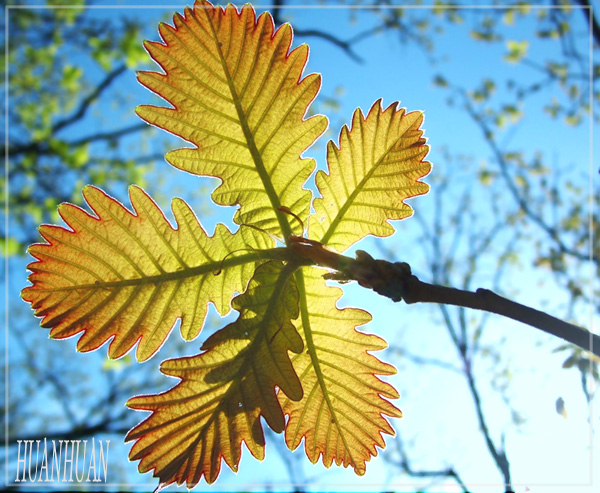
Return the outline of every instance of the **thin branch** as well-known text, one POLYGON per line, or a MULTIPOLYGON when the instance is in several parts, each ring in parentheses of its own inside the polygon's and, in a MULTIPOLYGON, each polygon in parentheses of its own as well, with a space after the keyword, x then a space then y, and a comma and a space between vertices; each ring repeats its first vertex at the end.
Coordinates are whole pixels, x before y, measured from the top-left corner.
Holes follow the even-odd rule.
POLYGON ((108 132, 99 133, 69 142, 67 143, 72 146, 78 146, 97 141, 108 141, 118 139, 126 135, 151 128, 147 123, 141 122, 116 130, 108 132))
MULTIPOLYGON (((483 412, 481 397, 477 387, 472 367, 471 354, 467 332, 468 325, 465 307, 460 305, 457 316, 457 328, 451 319, 448 304, 439 304, 438 306, 444 318, 445 323, 462 363, 463 370, 473 402, 478 420, 479 427, 490 455, 502 476, 507 490, 511 489, 510 465, 503 448, 497 447, 490 433, 486 418, 483 412)), ((500 231, 500 223, 496 222, 485 234, 471 232, 467 239, 469 254, 466 262, 468 266, 467 271, 464 275, 461 287, 465 290, 469 289, 475 272, 476 262, 486 251, 500 231)), ((430 264, 433 271, 439 263, 447 264, 440 240, 443 234, 444 228, 440 211, 447 210, 442 202, 443 194, 438 192, 435 197, 436 201, 434 220, 434 229, 431 234, 434 251, 434 263, 430 264)), ((461 221, 467 214, 457 214, 462 219, 456 222, 455 233, 453 240, 456 249, 461 238, 470 229, 461 221)), ((444 276, 438 276, 435 280, 448 283, 450 269, 444 268, 444 276)), ((465 210, 468 203, 459 202, 457 212, 465 210)), ((428 229, 424 221, 422 227, 428 229)), ((453 257, 452 250, 449 257, 453 257)), ((498 211, 494 210, 497 217, 498 211)), ((468 194, 465 199, 468 200, 468 194)))
MULTIPOLYGON (((117 77, 124 73, 127 69, 126 65, 121 65, 107 74, 106 76, 92 92, 81 101, 77 109, 73 114, 54 123, 50 129, 50 133, 53 135, 83 118, 91 105, 95 102, 117 77)), ((13 157, 28 152, 35 152, 41 154, 51 154, 54 152, 49 149, 47 143, 43 144, 39 142, 32 141, 25 144, 16 145, 9 148, 9 157, 13 157)), ((71 146, 78 145, 76 141, 67 143, 71 146)), ((91 141, 89 137, 79 141, 91 141)), ((4 153, 4 146, 1 146, 0 152, 4 153)))
MULTIPOLYGON (((109 141, 118 139, 126 135, 151 128, 146 122, 138 123, 113 131, 97 133, 74 140, 64 142, 71 148, 98 141, 109 141)), ((53 155, 57 152, 50 148, 47 142, 32 142, 15 146, 9 149, 8 157, 13 157, 22 154, 33 152, 39 155, 53 155)))
POLYGON ((468 493, 468 488, 467 486, 457 472, 451 467, 439 470, 415 470, 411 465, 399 434, 395 439, 396 449, 400 457, 399 461, 388 459, 385 455, 384 457, 386 461, 400 468, 408 475, 412 477, 418 477, 422 478, 433 477, 444 477, 444 476, 453 478, 464 491, 468 493))
POLYGON ((35 350, 29 345, 26 338, 22 337, 14 337, 15 341, 21 348, 27 359, 30 370, 39 381, 39 386, 43 386, 47 382, 53 389, 57 399, 62 407, 65 416, 70 425, 74 427, 77 425, 77 420, 70 406, 70 396, 68 388, 54 372, 47 369, 44 364, 38 365, 39 359, 36 355, 35 350))
POLYGON ((291 245, 296 254, 317 264, 338 271, 324 275, 328 279, 344 281, 356 280, 361 286, 372 289, 379 294, 398 302, 403 300, 408 304, 422 302, 456 306, 476 309, 498 314, 534 327, 562 339, 594 354, 600 357, 600 337, 582 328, 559 319, 540 311, 504 298, 489 290, 480 288, 474 292, 422 282, 412 274, 410 266, 404 262, 390 262, 383 260, 375 260, 367 252, 356 250, 356 260, 326 249, 316 242, 308 243, 297 241, 291 245))
MULTIPOLYGON (((470 363, 465 365, 465 373, 470 391, 474 402, 479 425, 486 442, 487 447, 503 477, 507 490, 512 490, 511 479, 508 459, 503 448, 498 450, 492 440, 482 408, 481 398, 476 386, 470 363)), ((464 361, 466 362, 466 355, 461 355, 464 361)))
POLYGON ((480 128, 498 163, 502 177, 507 185, 509 191, 523 212, 536 224, 555 242, 561 253, 569 255, 580 260, 591 261, 599 266, 600 259, 594 257, 587 253, 581 252, 567 246, 559 236, 558 231, 554 228, 546 223, 543 218, 532 210, 525 199, 519 192, 508 171, 508 166, 502 151, 493 137, 493 133, 489 127, 476 113, 473 107, 470 103, 467 95, 464 91, 459 89, 460 92, 465 102, 464 107, 469 115, 480 128))
MULTIPOLYGON (((363 38, 359 38, 346 41, 342 40, 331 34, 320 30, 312 29, 305 30, 296 28, 293 29, 294 35, 298 37, 317 37, 325 40, 333 44, 344 51, 351 59, 358 63, 364 63, 364 61, 352 48, 352 44, 356 41, 363 38)), ((274 0, 272 7, 272 14, 274 22, 277 26, 283 24, 280 13, 285 6, 283 0, 274 0)))
POLYGON ((304 30, 295 28, 294 31, 295 36, 303 37, 317 37, 330 42, 344 51, 348 57, 358 63, 364 63, 364 59, 355 53, 351 46, 352 42, 342 40, 326 32, 313 29, 304 30))
POLYGON ((428 365, 435 366, 442 369, 451 371, 457 374, 462 375, 462 371, 458 368, 452 364, 445 361, 434 358, 425 357, 414 354, 407 351, 403 348, 398 347, 393 345, 389 345, 389 350, 394 353, 401 357, 410 361, 416 364, 423 365, 428 365))
POLYGON ((85 98, 81 102, 78 108, 74 113, 74 114, 55 123, 51 128, 53 134, 83 118, 91 104, 98 99, 102 92, 120 75, 126 71, 127 67, 123 64, 110 72, 107 75, 97 87, 85 98))
POLYGON ((593 11, 588 0, 575 0, 583 7, 581 10, 586 19, 590 24, 592 34, 596 44, 600 47, 600 26, 597 20, 593 14, 593 11))
POLYGON ((90 165, 102 165, 125 166, 128 161, 133 161, 137 165, 144 164, 160 160, 164 160, 165 153, 164 152, 142 155, 135 157, 127 159, 116 158, 96 157, 90 157, 85 164, 90 165))

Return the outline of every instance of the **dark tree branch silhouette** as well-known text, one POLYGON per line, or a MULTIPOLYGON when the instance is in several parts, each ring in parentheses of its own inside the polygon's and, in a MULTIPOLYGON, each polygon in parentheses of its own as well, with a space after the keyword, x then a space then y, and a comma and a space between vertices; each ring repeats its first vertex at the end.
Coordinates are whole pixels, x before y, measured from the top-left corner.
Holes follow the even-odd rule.
POLYGON ((397 467, 410 477, 419 478, 436 478, 445 477, 453 479, 464 491, 466 493, 468 493, 468 487, 461 477, 452 466, 444 469, 433 470, 429 469, 427 470, 415 469, 412 465, 403 443, 402 437, 398 434, 394 441, 394 451, 398 454, 398 458, 390 457, 390 454, 384 455, 386 462, 397 467))

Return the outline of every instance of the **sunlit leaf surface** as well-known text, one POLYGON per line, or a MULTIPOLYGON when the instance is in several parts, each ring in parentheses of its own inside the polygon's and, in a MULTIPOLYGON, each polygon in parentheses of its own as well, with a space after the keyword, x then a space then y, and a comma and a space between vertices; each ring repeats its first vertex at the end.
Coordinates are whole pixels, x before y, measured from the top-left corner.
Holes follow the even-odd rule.
MULTIPOLYGON (((215 176, 224 181, 211 195, 215 202, 222 205, 242 204, 235 220, 239 223, 251 224, 278 235, 290 233, 287 218, 276 210, 284 205, 306 223, 312 193, 301 188, 315 167, 313 159, 301 159, 300 155, 326 128, 327 120, 323 115, 302 119, 320 87, 320 76, 314 73, 301 80, 309 49, 305 44, 289 52, 293 33, 289 25, 283 25, 275 32, 271 15, 263 14, 256 20, 253 8, 245 6, 239 14, 231 4, 224 9, 197 3, 194 9, 186 8, 184 17, 175 13, 173 27, 163 23, 159 28, 163 43, 147 42, 145 47, 166 73, 144 72, 139 74, 140 82, 172 104, 174 108, 140 106, 137 113, 146 121, 178 135, 196 145, 196 149, 180 149, 167 154, 166 159, 176 167, 196 174, 215 176)), ((295 232, 302 233, 300 223, 293 224, 295 232)))
POLYGON ((423 160, 429 150, 420 127, 424 115, 420 112, 406 113, 404 108, 398 110, 396 102, 383 111, 380 100, 373 105, 366 118, 358 108, 353 115, 351 130, 344 126, 340 134, 339 147, 329 142, 327 155, 329 170, 329 175, 320 170, 317 174, 316 181, 323 198, 314 200, 315 214, 310 217, 309 235, 340 252, 369 234, 382 237, 390 236, 395 231, 388 221, 406 218, 412 214, 410 206, 404 203, 405 199, 426 193, 430 186, 418 180, 430 172, 431 164, 423 160))
POLYGON ((233 299, 233 307, 241 312, 238 320, 215 333, 203 345, 204 352, 197 356, 167 360, 160 366, 164 374, 183 379, 176 387, 163 394, 137 397, 130 400, 128 405, 135 409, 153 411, 152 415, 128 433, 128 439, 138 439, 130 454, 132 460, 142 459, 138 468, 143 472, 153 469, 163 483, 186 483, 191 488, 204 476, 210 484, 218 477, 222 457, 233 470, 237 470, 243 440, 254 456, 260 459, 264 458, 264 437, 259 418, 261 414, 273 430, 280 432, 284 430, 284 418, 275 390, 276 385, 292 399, 302 399, 302 387, 289 359, 288 350, 298 353, 303 350, 303 341, 290 321, 298 316, 298 293, 292 275, 293 270, 279 262, 268 262, 257 269, 246 293, 233 299))
POLYGON ((218 226, 213 237, 208 237, 187 204, 179 199, 173 200, 172 209, 178 228, 173 229, 159 208, 141 188, 130 187, 130 199, 135 213, 130 212, 117 201, 96 188, 89 186, 84 189, 84 197, 96 216, 70 204, 62 204, 59 208, 60 215, 71 229, 43 224, 39 231, 49 244, 34 244, 29 249, 29 253, 39 260, 29 265, 31 285, 22 291, 23 299, 31 303, 36 315, 42 317, 42 327, 51 328, 50 337, 61 339, 83 332, 76 347, 81 351, 89 351, 97 348, 113 337, 107 354, 114 359, 122 356, 138 342, 137 360, 146 360, 158 349, 170 332, 177 318, 181 318, 181 334, 186 339, 193 339, 201 330, 210 300, 221 314, 228 313, 233 294, 244 289, 259 261, 256 253, 247 250, 268 247, 271 240, 256 230, 244 228, 234 235, 223 225, 218 226), (226 258, 229 252, 238 252, 226 258))
POLYGON ((385 444, 381 433, 395 434, 385 416, 401 417, 401 412, 386 399, 398 399, 398 394, 392 386, 380 380, 376 375, 391 375, 397 372, 392 366, 382 362, 368 352, 387 348, 386 342, 377 336, 360 332, 355 328, 372 320, 366 311, 350 308, 339 310, 335 305, 341 294, 341 289, 326 286, 319 269, 303 269, 298 281, 302 307, 304 297, 306 305, 301 314, 301 322, 307 350, 293 357, 293 365, 300 378, 304 391, 303 400, 295 401, 280 393, 284 412, 290 415, 285 434, 286 442, 293 451, 305 438, 305 450, 309 459, 314 463, 322 456, 323 463, 328 468, 334 460, 337 465, 352 466, 358 475, 365 474, 365 462, 377 454, 376 446, 383 448, 385 444))

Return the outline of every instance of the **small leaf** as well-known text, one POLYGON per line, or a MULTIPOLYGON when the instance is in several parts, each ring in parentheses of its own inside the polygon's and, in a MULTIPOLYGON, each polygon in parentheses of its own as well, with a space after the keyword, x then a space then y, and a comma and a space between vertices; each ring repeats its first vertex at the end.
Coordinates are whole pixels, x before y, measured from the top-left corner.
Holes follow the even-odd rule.
POLYGON ((492 42, 497 41, 501 39, 499 35, 491 31, 487 30, 485 31, 472 29, 469 34, 470 34, 472 38, 478 41, 492 42))
POLYGON ((377 454, 376 446, 383 448, 385 444, 382 433, 393 435, 394 431, 384 416, 401 417, 402 413, 386 399, 399 398, 395 389, 389 384, 380 380, 376 375, 391 375, 397 372, 392 366, 382 362, 367 352, 384 349, 388 345, 381 338, 357 331, 355 327, 366 323, 372 318, 366 311, 355 309, 338 309, 335 304, 341 295, 341 289, 327 286, 322 278, 322 271, 315 268, 306 268, 296 274, 300 296, 301 318, 305 343, 307 350, 292 358, 293 365, 302 382, 304 393, 302 400, 296 401, 279 393, 284 412, 290 416, 286 427, 285 438, 289 448, 295 451, 304 437, 306 455, 315 464, 321 455, 325 466, 329 468, 334 460, 337 465, 352 466, 357 474, 364 475, 366 466, 365 462, 377 454))
POLYGON ((511 63, 516 63, 520 61, 527 53, 530 44, 526 41, 519 42, 511 40, 506 42, 508 50, 508 54, 504 55, 504 60, 511 63))
POLYGON ((561 397, 557 398, 555 405, 556 407, 556 412, 566 419, 568 416, 565 405, 564 399, 561 397))
MULTIPOLYGON (((283 205, 306 223, 310 208, 311 192, 301 188, 315 167, 314 159, 300 159, 301 154, 325 131, 328 119, 321 115, 303 119, 320 86, 320 75, 312 74, 302 79, 302 73, 308 57, 308 47, 304 44, 288 53, 292 40, 292 29, 287 23, 274 32, 273 20, 267 12, 256 19, 253 8, 247 5, 238 13, 233 4, 223 8, 214 8, 207 2, 196 2, 194 10, 186 8, 184 16, 174 15, 174 28, 163 23, 159 29, 164 43, 146 42, 146 49, 167 73, 141 72, 138 77, 140 82, 173 105, 174 109, 144 105, 137 109, 138 115, 148 122, 177 135, 196 145, 195 149, 181 149, 167 153, 166 160, 178 168, 199 175, 216 176, 224 182, 212 194, 213 200, 220 205, 241 205, 234 219, 239 224, 251 224, 271 233, 287 237, 292 231, 286 215, 278 210, 283 205)), ((300 225, 296 223, 293 228, 296 233, 302 233, 300 225)))
POLYGON ((434 77, 433 81, 433 85, 437 87, 444 88, 448 87, 449 85, 447 79, 440 74, 438 74, 434 77))
POLYGON ((576 364, 578 360, 578 355, 576 354, 571 354, 563 363, 562 368, 566 369, 570 368, 576 364))
POLYGON ((23 253, 24 248, 19 242, 19 241, 12 237, 4 237, 0 239, 0 251, 2 251, 7 258, 14 255, 23 253))
POLYGON ((173 201, 172 208, 178 227, 175 231, 158 207, 142 189, 132 186, 129 191, 135 215, 99 189, 87 185, 82 193, 96 217, 71 204, 62 204, 59 208, 60 215, 71 229, 48 225, 40 226, 40 232, 49 244, 33 244, 28 252, 38 260, 29 265, 31 286, 23 288, 22 299, 31 303, 36 315, 42 317, 41 327, 51 328, 50 337, 62 339, 84 332, 77 344, 78 351, 90 351, 96 349, 112 338, 108 352, 110 358, 118 358, 126 353, 139 341, 136 356, 142 362, 156 352, 170 332, 177 318, 181 318, 181 335, 188 340, 195 338, 202 328, 209 301, 213 302, 219 313, 226 314, 230 308, 230 299, 236 291, 242 291, 260 261, 258 253, 248 253, 248 248, 263 248, 273 243, 267 236, 246 227, 234 235, 223 225, 218 225, 214 237, 208 237, 187 204, 178 198, 173 201))
POLYGON ((162 394, 131 398, 127 405, 134 409, 152 411, 152 415, 129 432, 126 440, 138 439, 130 453, 131 460, 141 460, 139 467, 140 473, 154 469, 154 476, 159 477, 162 484, 186 482, 189 489, 197 484, 203 475, 208 483, 214 482, 219 474, 222 457, 232 470, 237 470, 241 453, 241 441, 245 442, 253 456, 262 460, 264 456, 264 437, 260 420, 261 414, 273 430, 281 433, 286 423, 274 387, 278 387, 291 398, 299 401, 303 395, 301 385, 288 357, 288 349, 298 353, 303 350, 303 342, 290 320, 298 316, 298 293, 292 274, 295 267, 285 266, 280 262, 268 262, 258 268, 245 293, 235 298, 232 305, 241 312, 238 320, 212 335, 203 346, 204 352, 196 356, 165 361, 161 367, 161 372, 182 380, 177 386, 162 394))
POLYGON ((311 237, 336 250, 343 251, 357 241, 370 234, 381 237, 391 236, 395 229, 387 222, 412 216, 412 208, 404 203, 405 199, 427 193, 429 186, 418 180, 430 172, 431 164, 423 160, 429 150, 420 127, 424 117, 421 112, 406 113, 404 108, 397 110, 396 102, 383 111, 379 100, 372 106, 366 118, 359 109, 354 112, 351 131, 345 126, 340 133, 339 148, 329 141, 327 153, 329 176, 322 171, 317 172, 316 183, 323 197, 314 200, 315 213, 310 217, 309 232, 311 237))

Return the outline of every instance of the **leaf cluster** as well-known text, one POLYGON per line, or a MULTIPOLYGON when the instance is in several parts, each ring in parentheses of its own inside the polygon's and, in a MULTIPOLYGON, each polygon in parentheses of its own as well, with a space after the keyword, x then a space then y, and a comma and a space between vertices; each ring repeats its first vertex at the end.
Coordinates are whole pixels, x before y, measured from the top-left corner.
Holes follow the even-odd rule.
POLYGON ((141 106, 136 111, 143 120, 188 140, 194 146, 169 152, 165 159, 175 167, 194 175, 219 177, 221 184, 211 193, 215 204, 237 207, 234 233, 221 223, 209 237, 191 208, 181 198, 172 200, 174 227, 142 188, 130 187, 131 211, 94 186, 84 187, 83 195, 93 214, 71 204, 61 204, 58 211, 68 228, 46 225, 39 227, 46 243, 32 245, 28 252, 38 260, 29 265, 31 285, 21 292, 52 337, 61 339, 81 334, 76 347, 81 351, 92 351, 109 341, 108 357, 120 358, 137 345, 136 358, 142 362, 156 353, 179 319, 182 338, 192 341, 201 331, 209 302, 224 316, 233 307, 239 318, 206 339, 198 355, 163 361, 161 371, 182 381, 164 394, 132 397, 127 406, 152 413, 126 436, 134 442, 130 455, 142 473, 153 469, 161 484, 215 482, 223 460, 237 471, 243 442, 255 458, 263 459, 265 443, 260 417, 276 432, 284 432, 287 446, 294 451, 304 439, 306 455, 313 462, 352 466, 357 474, 364 474, 366 461, 385 445, 382 434, 394 434, 388 419, 402 414, 390 401, 399 394, 378 376, 394 374, 395 369, 369 353, 387 347, 381 338, 356 330, 372 318, 364 310, 336 307, 342 290, 325 284, 323 265, 334 267, 339 254, 366 236, 388 237, 395 232, 389 221, 406 218, 413 212, 404 200, 428 192, 428 186, 419 180, 430 171, 420 112, 408 113, 394 104, 384 109, 378 100, 366 115, 356 109, 350 128, 342 127, 338 144, 329 141, 327 151, 328 172, 318 171, 315 182, 322 198, 313 199, 311 190, 302 188, 315 169, 315 161, 301 156, 327 128, 327 119, 321 115, 304 118, 321 85, 318 73, 302 77, 309 50, 305 44, 291 51, 292 29, 286 24, 275 30, 270 14, 256 16, 252 6, 217 8, 203 1, 173 17, 173 25, 159 24, 162 42, 146 42, 144 47, 164 71, 138 73, 138 81, 169 103, 170 107, 141 106))

